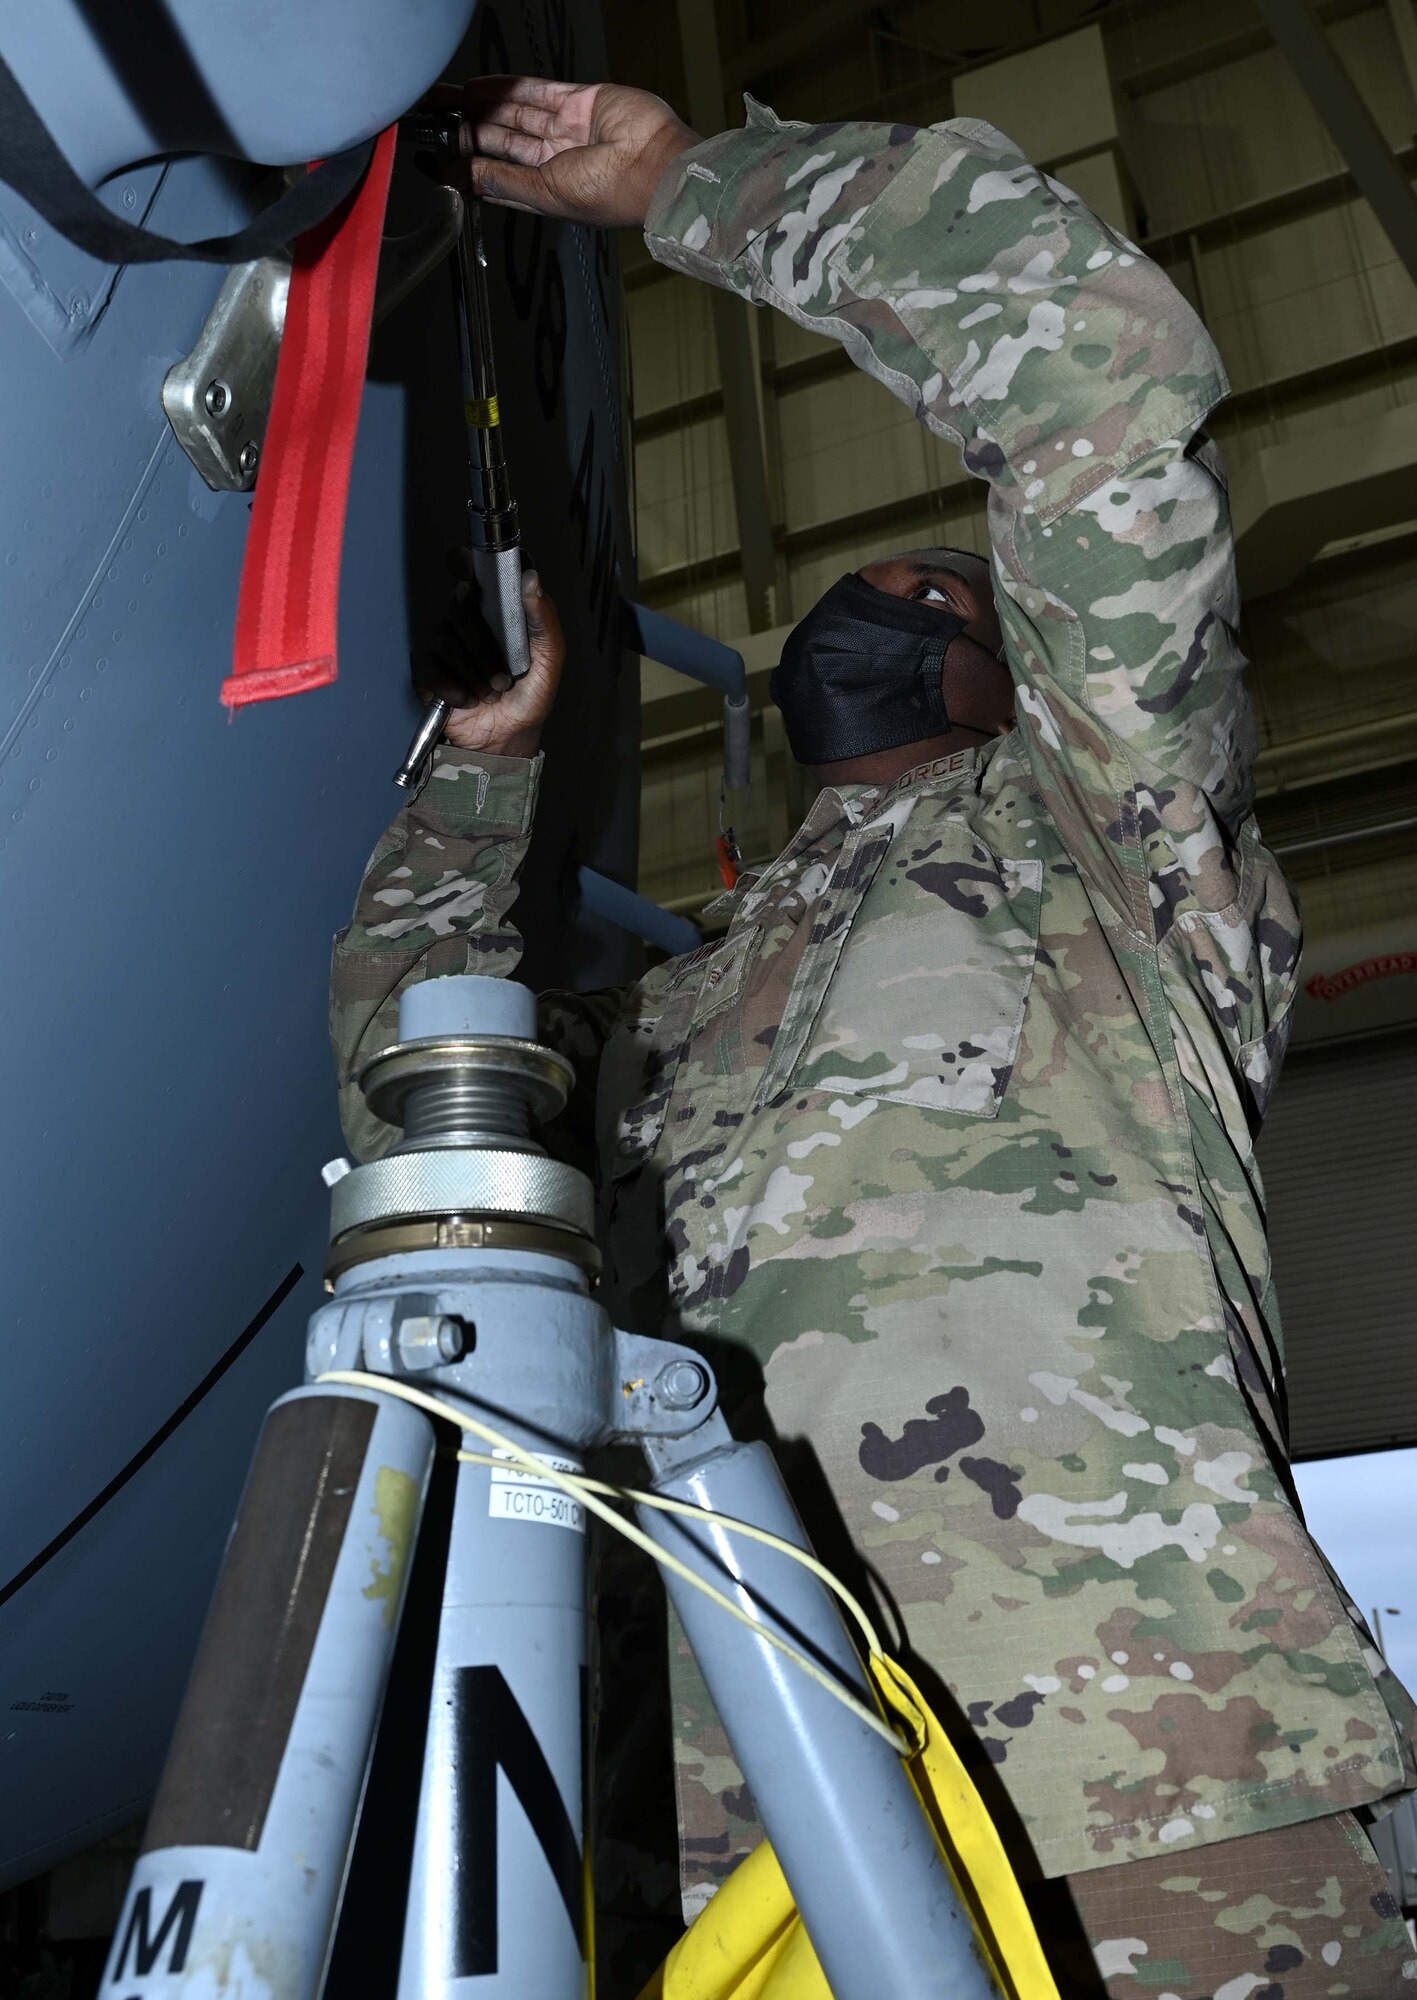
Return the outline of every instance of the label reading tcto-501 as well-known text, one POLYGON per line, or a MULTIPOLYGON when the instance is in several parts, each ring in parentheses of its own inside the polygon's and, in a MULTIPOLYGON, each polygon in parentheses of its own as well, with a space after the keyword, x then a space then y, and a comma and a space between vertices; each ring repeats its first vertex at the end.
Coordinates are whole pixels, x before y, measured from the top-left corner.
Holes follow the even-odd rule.
MULTIPOLYGON (((489 1513, 491 1517, 562 1528, 578 1533, 585 1532, 585 1511, 580 1502, 549 1481, 512 1463, 491 1469, 489 1493, 489 1513)), ((547 1457, 547 1464, 557 1470, 574 1473, 582 1469, 576 1462, 547 1457)), ((504 1450, 495 1450, 493 1456, 503 1460, 510 1457, 504 1450)))

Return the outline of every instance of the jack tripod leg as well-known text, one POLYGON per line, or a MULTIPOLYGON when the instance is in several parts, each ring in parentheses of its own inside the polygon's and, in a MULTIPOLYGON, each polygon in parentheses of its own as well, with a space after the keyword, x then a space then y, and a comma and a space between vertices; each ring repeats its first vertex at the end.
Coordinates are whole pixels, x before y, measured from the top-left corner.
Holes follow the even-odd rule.
MULTIPOLYGON (((587 1580, 584 1511, 554 1488, 515 1472, 461 1464, 446 1574, 398 1992, 407 2000, 576 2000, 586 1991, 587 1903, 582 1861, 587 1580)), ((502 1421, 502 1426, 532 1451, 546 1452, 546 1442, 502 1421)), ((556 1454, 559 1468, 581 1470, 576 1460, 556 1454)))
MULTIPOLYGON (((978 1952, 975 1937, 903 1764, 888 1745, 801 1670, 670 1572, 664 1576, 668 1590, 836 2000, 998 2000, 978 1952)), ((654 1510, 640 1509, 640 1524, 657 1542, 871 1702, 858 1654, 834 1601, 816 1577, 786 1556, 746 1538, 654 1510)), ((692 1438, 673 1445, 646 1441, 657 1492, 760 1526, 806 1550, 809 1545, 775 1459, 765 1444, 734 1444, 721 1418, 715 1416, 692 1438)))
POLYGON ((103 1990, 115 2000, 173 2000, 194 1993, 279 1993, 293 2000, 313 2000, 322 1986, 433 1456, 433 1426, 416 1410, 358 1389, 306 1389, 281 1397, 266 1418, 109 1960, 103 1990))

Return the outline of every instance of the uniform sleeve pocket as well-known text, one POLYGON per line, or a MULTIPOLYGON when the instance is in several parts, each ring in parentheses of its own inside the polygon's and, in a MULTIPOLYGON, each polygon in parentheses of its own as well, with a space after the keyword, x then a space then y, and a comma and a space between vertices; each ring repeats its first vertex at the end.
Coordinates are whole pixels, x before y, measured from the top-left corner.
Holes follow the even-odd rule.
POLYGON ((1185 976, 1200 1000, 1226 1056, 1245 1081, 1252 1127, 1264 1116, 1284 1056, 1298 981, 1302 926, 1291 889, 1250 820, 1242 831, 1238 869, 1241 896, 1224 910, 1188 912, 1175 926, 1185 976))
POLYGON ((729 935, 709 951, 699 978, 692 1011, 692 1028, 696 1032, 718 1014, 734 1006, 738 1000, 758 941, 758 932, 745 927, 729 935))

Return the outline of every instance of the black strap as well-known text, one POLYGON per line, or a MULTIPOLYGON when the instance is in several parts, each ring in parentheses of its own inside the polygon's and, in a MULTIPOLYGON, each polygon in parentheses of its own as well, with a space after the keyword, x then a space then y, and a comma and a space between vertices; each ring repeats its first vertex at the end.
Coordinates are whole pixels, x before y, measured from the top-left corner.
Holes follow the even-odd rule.
POLYGON ((15 190, 55 229, 87 254, 112 264, 140 264, 182 259, 225 264, 245 263, 275 253, 299 235, 326 219, 360 182, 374 148, 371 139, 327 159, 299 179, 243 229, 231 235, 185 243, 144 230, 112 215, 75 173, 6 64, 0 58, 0 180, 15 190))

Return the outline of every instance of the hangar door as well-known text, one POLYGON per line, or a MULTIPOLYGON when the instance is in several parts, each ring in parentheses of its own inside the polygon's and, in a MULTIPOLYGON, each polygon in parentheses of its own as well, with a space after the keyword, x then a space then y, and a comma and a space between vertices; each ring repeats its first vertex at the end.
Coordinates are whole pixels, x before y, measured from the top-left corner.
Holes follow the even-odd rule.
POLYGON ((1258 1150, 1266 1189, 1274 1266, 1287 1355, 1292 1449, 1296 1460, 1417 1443, 1417 1032, 1410 1030, 1293 1052, 1284 1070, 1258 1150))

